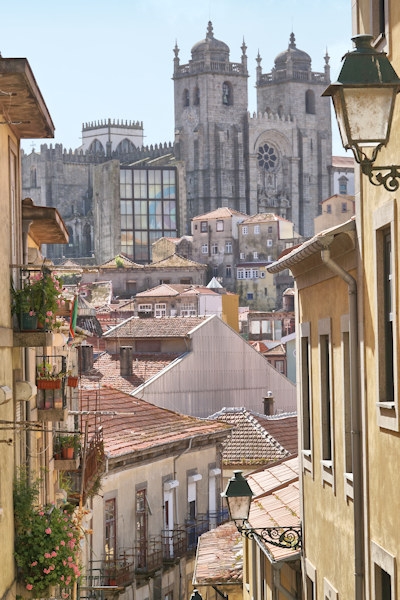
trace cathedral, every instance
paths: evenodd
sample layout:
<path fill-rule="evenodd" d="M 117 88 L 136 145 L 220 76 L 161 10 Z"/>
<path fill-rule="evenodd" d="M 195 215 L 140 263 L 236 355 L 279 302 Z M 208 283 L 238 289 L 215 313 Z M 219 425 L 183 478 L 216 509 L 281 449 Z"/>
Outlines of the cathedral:
<path fill-rule="evenodd" d="M 326 54 L 323 73 L 312 71 L 310 55 L 298 48 L 292 32 L 286 50 L 277 55 L 270 73 L 263 73 L 261 55 L 256 56 L 256 77 L 257 111 L 251 116 L 248 111 L 248 62 L 245 41 L 241 46 L 239 62 L 231 62 L 229 46 L 214 36 L 213 25 L 209 21 L 204 39 L 194 44 L 189 61 L 181 62 L 178 45 L 174 47 L 173 70 L 175 118 L 175 138 L 173 143 L 143 147 L 143 123 L 113 121 L 95 122 L 82 126 L 82 147 L 68 152 L 60 145 L 53 146 L 41 145 L 40 153 L 33 151 L 22 156 L 23 196 L 32 198 L 36 204 L 56 207 L 65 221 L 70 235 L 69 247 L 48 247 L 47 255 L 57 262 L 67 257 L 98 264 L 124 251 L 139 262 L 147 262 L 151 254 L 151 242 L 164 235 L 179 236 L 190 233 L 191 218 L 224 206 L 248 215 L 271 212 L 292 221 L 298 233 L 307 237 L 313 235 L 313 219 L 318 215 L 320 202 L 332 194 L 332 155 L 330 99 L 320 96 L 330 82 L 329 58 Z M 129 176 L 138 187 L 122 185 L 122 170 L 129 168 L 133 172 Z M 153 196 L 155 177 L 160 177 L 159 196 Z M 173 224 L 165 211 L 172 207 L 176 214 Z M 122 208 L 133 211 L 133 218 L 122 215 Z M 141 206 L 140 219 L 135 218 L 135 205 Z M 120 166 L 121 173 L 118 178 L 118 169 L 107 167 L 111 163 Z M 159 216 L 152 217 L 156 198 Z M 129 198 L 122 197 L 122 189 L 129 190 Z M 175 168 L 174 189 L 169 183 Z M 135 197 L 136 193 L 148 194 L 143 198 Z M 134 229 L 140 220 L 140 233 Z M 102 222 L 107 232 L 100 230 Z"/>
<path fill-rule="evenodd" d="M 271 72 L 263 73 L 260 54 L 256 59 L 257 113 L 250 116 L 248 112 L 248 68 L 245 43 L 242 44 L 240 62 L 231 62 L 229 46 L 215 38 L 211 21 L 209 21 L 205 39 L 192 46 L 191 59 L 185 64 L 180 63 L 178 46 L 174 50 L 175 155 L 185 162 L 186 178 L 187 210 L 189 218 L 226 206 L 250 215 L 262 212 L 272 212 L 294 222 L 296 231 L 305 236 L 313 235 L 313 218 L 318 215 L 319 202 L 331 194 L 330 174 L 332 158 L 330 103 L 321 95 L 330 82 L 329 58 L 326 54 L 324 72 L 312 72 L 310 55 L 297 48 L 294 33 L 290 37 L 288 48 L 276 57 Z"/>

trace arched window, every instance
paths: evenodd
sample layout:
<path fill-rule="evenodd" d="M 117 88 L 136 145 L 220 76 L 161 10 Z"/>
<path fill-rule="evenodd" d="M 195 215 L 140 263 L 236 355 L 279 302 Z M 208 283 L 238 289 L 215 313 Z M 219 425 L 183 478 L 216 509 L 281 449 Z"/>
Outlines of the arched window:
<path fill-rule="evenodd" d="M 198 87 L 196 87 L 194 91 L 194 105 L 198 106 L 199 104 L 200 106 L 200 91 Z"/>
<path fill-rule="evenodd" d="M 95 139 L 91 144 L 89 148 L 89 152 L 95 154 L 104 154 L 104 148 L 101 142 L 97 139 Z"/>
<path fill-rule="evenodd" d="M 187 89 L 185 89 L 183 93 L 183 105 L 184 107 L 188 107 L 190 104 L 189 90 Z"/>
<path fill-rule="evenodd" d="M 118 145 L 116 151 L 121 154 L 125 154 L 131 152 L 135 151 L 135 146 L 129 139 L 125 138 Z"/>
<path fill-rule="evenodd" d="M 306 113 L 311 114 L 315 114 L 315 95 L 313 91 L 311 90 L 307 90 L 306 92 L 305 99 Z"/>
<path fill-rule="evenodd" d="M 233 103 L 232 85 L 228 82 L 224 82 L 222 86 L 222 103 L 225 105 L 232 105 Z"/>

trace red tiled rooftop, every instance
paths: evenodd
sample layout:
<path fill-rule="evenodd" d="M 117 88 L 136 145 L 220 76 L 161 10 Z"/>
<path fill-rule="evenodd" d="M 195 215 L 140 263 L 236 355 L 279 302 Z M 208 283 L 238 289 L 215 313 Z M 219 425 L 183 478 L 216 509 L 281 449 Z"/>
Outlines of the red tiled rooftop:
<path fill-rule="evenodd" d="M 196 563 L 194 575 L 194 581 L 195 585 L 214 585 L 223 584 L 242 583 L 243 557 L 243 548 L 241 535 L 232 521 L 209 531 L 200 536 L 198 543 Z"/>
<path fill-rule="evenodd" d="M 89 424 L 89 428 L 102 426 L 105 451 L 111 459 L 138 451 L 145 451 L 159 447 L 161 452 L 165 445 L 203 435 L 208 436 L 214 434 L 223 436 L 229 428 L 223 423 L 193 417 L 174 412 L 157 406 L 118 390 L 101 388 L 81 391 L 81 411 L 95 411 L 97 415 L 91 414 L 87 417 Z M 101 412 L 115 413 L 102 416 Z"/>
<path fill-rule="evenodd" d="M 128 338 L 133 337 L 138 339 L 147 338 L 154 338 L 159 339 L 165 337 L 173 338 L 174 337 L 185 337 L 196 327 L 212 317 L 173 317 L 151 318 L 145 318 L 131 317 L 104 334 L 108 338 Z"/>

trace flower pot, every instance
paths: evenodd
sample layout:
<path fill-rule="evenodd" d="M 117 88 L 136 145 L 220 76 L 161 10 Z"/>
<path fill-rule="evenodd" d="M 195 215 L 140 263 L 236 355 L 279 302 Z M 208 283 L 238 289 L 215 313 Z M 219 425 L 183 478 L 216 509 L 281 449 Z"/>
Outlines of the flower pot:
<path fill-rule="evenodd" d="M 21 330 L 36 330 L 37 326 L 38 320 L 36 315 L 31 315 L 28 313 L 23 313 L 19 315 L 19 325 Z"/>
<path fill-rule="evenodd" d="M 61 388 L 61 379 L 37 379 L 36 384 L 38 389 L 57 389 Z"/>
<path fill-rule="evenodd" d="M 61 454 L 63 459 L 69 459 L 69 460 L 74 458 L 74 448 L 72 447 L 64 447 L 63 449 L 62 447 Z"/>
<path fill-rule="evenodd" d="M 70 387 L 74 387 L 74 388 L 78 386 L 78 377 L 72 376 L 68 376 L 67 383 L 68 386 Z"/>

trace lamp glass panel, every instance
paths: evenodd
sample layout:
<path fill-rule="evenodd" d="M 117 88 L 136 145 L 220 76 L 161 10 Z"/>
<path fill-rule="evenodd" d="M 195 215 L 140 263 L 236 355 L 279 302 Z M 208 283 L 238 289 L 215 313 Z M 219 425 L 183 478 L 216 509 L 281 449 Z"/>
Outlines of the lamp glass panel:
<path fill-rule="evenodd" d="M 349 148 L 350 146 L 348 139 L 346 116 L 344 108 L 344 102 L 343 97 L 342 90 L 336 90 L 332 95 L 332 99 L 334 106 L 337 121 L 342 142 L 343 148 Z"/>
<path fill-rule="evenodd" d="M 381 87 L 377 88 L 370 87 L 366 88 L 351 88 L 343 89 L 344 100 L 346 107 L 350 132 L 348 133 L 350 145 L 357 144 L 360 146 L 374 146 L 380 143 L 386 143 L 387 139 L 387 135 L 392 113 L 392 103 L 394 99 L 393 89 Z"/>
<path fill-rule="evenodd" d="M 226 497 L 230 514 L 232 520 L 236 521 L 237 520 L 246 521 L 248 518 L 250 507 L 251 500 L 251 496 L 242 496 L 240 497 Z"/>

